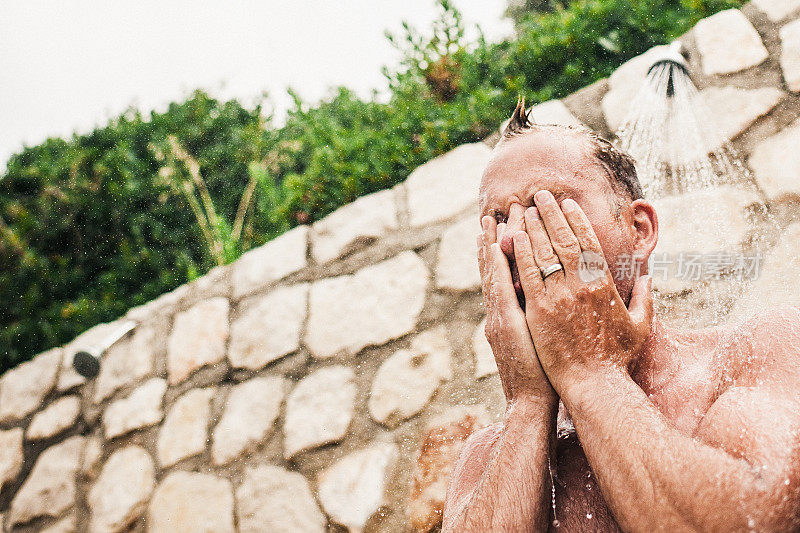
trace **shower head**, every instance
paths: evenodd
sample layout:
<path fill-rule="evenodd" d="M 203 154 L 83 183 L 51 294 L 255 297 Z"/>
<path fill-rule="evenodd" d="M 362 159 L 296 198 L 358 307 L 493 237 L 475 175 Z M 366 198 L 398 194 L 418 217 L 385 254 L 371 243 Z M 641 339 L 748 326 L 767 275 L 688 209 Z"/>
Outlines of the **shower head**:
<path fill-rule="evenodd" d="M 688 74 L 688 64 L 686 59 L 683 54 L 683 47 L 680 41 L 673 41 L 669 46 L 661 50 L 660 53 L 652 63 L 648 70 L 648 73 L 658 66 L 666 64 L 672 66 L 673 65 Z"/>
<path fill-rule="evenodd" d="M 680 41 L 674 41 L 667 47 L 662 48 L 658 56 L 652 63 L 648 71 L 648 77 L 657 69 L 656 76 L 660 76 L 662 72 L 667 74 L 666 97 L 673 98 L 675 91 L 675 86 L 674 77 L 682 75 L 689 77 L 688 64 L 682 52 L 682 45 Z"/>

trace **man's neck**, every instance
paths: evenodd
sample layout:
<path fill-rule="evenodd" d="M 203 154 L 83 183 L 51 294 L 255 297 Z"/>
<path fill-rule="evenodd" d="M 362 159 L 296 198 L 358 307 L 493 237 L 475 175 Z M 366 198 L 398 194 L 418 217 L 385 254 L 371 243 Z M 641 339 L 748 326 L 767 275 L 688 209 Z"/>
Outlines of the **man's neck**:
<path fill-rule="evenodd" d="M 676 340 L 683 335 L 681 331 L 665 326 L 658 318 L 654 317 L 652 330 L 648 338 L 630 363 L 629 370 L 632 379 L 648 394 L 660 390 L 675 377 L 680 370 L 681 360 L 677 356 Z"/>

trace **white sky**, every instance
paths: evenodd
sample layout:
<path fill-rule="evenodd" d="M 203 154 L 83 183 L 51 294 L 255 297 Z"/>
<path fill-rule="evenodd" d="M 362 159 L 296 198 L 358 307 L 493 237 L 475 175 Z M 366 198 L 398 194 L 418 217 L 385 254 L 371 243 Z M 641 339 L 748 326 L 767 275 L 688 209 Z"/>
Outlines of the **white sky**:
<path fill-rule="evenodd" d="M 0 175 L 9 156 L 25 145 L 35 145 L 50 136 L 69 136 L 73 131 L 87 132 L 133 105 L 144 111 L 164 108 L 166 103 L 183 98 L 195 88 L 203 88 L 220 97 L 237 97 L 247 105 L 265 90 L 270 93 L 278 115 L 290 104 L 284 88 L 291 86 L 306 100 L 315 101 L 326 95 L 329 86 L 346 85 L 365 97 L 375 88 L 385 87 L 379 67 L 398 63 L 398 55 L 384 37 L 384 29 L 399 33 L 403 19 L 426 31 L 437 14 L 433 0 L 239 0 L 191 2 L 182 0 L 5 0 L 0 15 Z M 511 23 L 501 17 L 507 0 L 454 0 L 469 28 L 478 22 L 489 40 L 497 40 L 511 32 Z"/>

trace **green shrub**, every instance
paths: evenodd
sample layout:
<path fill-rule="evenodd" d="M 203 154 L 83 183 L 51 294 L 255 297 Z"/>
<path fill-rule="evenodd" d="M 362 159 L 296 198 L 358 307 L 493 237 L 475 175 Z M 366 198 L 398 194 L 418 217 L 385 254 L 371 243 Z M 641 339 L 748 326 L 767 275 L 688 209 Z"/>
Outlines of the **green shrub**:
<path fill-rule="evenodd" d="M 384 70 L 390 85 L 389 102 L 363 101 L 345 88 L 338 88 L 325 100 L 311 107 L 297 98 L 284 127 L 275 128 L 258 105 L 249 110 L 235 101 L 221 102 L 202 92 L 146 117 L 132 110 L 86 136 L 50 140 L 11 157 L 0 188 L 0 371 L 46 348 L 65 343 L 87 327 L 120 316 L 129 307 L 146 302 L 298 224 L 312 222 L 361 195 L 389 187 L 403 180 L 416 166 L 463 143 L 478 141 L 493 131 L 509 113 L 520 93 L 535 102 L 563 96 L 608 74 L 623 61 L 685 32 L 699 19 L 740 2 L 733 0 L 683 1 L 579 0 L 563 8 L 559 2 L 548 2 L 549 12 L 535 11 L 519 18 L 517 37 L 497 44 L 466 41 L 460 15 L 447 0 L 439 0 L 442 14 L 426 37 L 407 25 L 404 36 L 390 38 L 403 52 L 404 61 L 394 70 Z"/>

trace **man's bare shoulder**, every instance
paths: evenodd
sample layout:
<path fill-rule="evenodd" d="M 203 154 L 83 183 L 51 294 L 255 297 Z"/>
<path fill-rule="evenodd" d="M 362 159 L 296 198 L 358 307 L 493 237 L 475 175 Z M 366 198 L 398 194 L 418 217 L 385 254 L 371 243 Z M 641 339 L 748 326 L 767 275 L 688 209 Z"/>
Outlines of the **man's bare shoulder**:
<path fill-rule="evenodd" d="M 699 367 L 708 369 L 706 376 L 713 391 L 710 396 L 716 400 L 722 396 L 731 397 L 742 393 L 751 394 L 758 390 L 768 394 L 778 393 L 783 400 L 794 402 L 800 407 L 800 337 L 800 306 L 777 306 L 751 315 L 745 319 L 708 328 L 680 331 L 676 338 L 694 354 Z"/>
<path fill-rule="evenodd" d="M 726 341 L 731 347 L 729 364 L 732 370 L 731 377 L 741 385 L 759 386 L 764 385 L 789 385 L 796 389 L 800 378 L 800 306 L 783 306 L 772 308 L 753 315 L 732 327 L 726 336 Z"/>
<path fill-rule="evenodd" d="M 800 479 L 800 463 L 797 452 L 800 448 L 800 332 L 800 307 L 778 307 L 752 316 L 742 322 L 726 327 L 721 352 L 732 352 L 729 362 L 734 369 L 729 376 L 726 387 L 716 399 L 692 435 L 709 446 L 725 451 L 734 458 L 744 460 L 752 472 L 757 472 L 758 484 L 754 485 L 753 497 L 761 497 L 764 508 L 770 510 L 773 523 L 767 530 L 797 530 L 797 512 L 800 494 L 796 480 Z"/>

